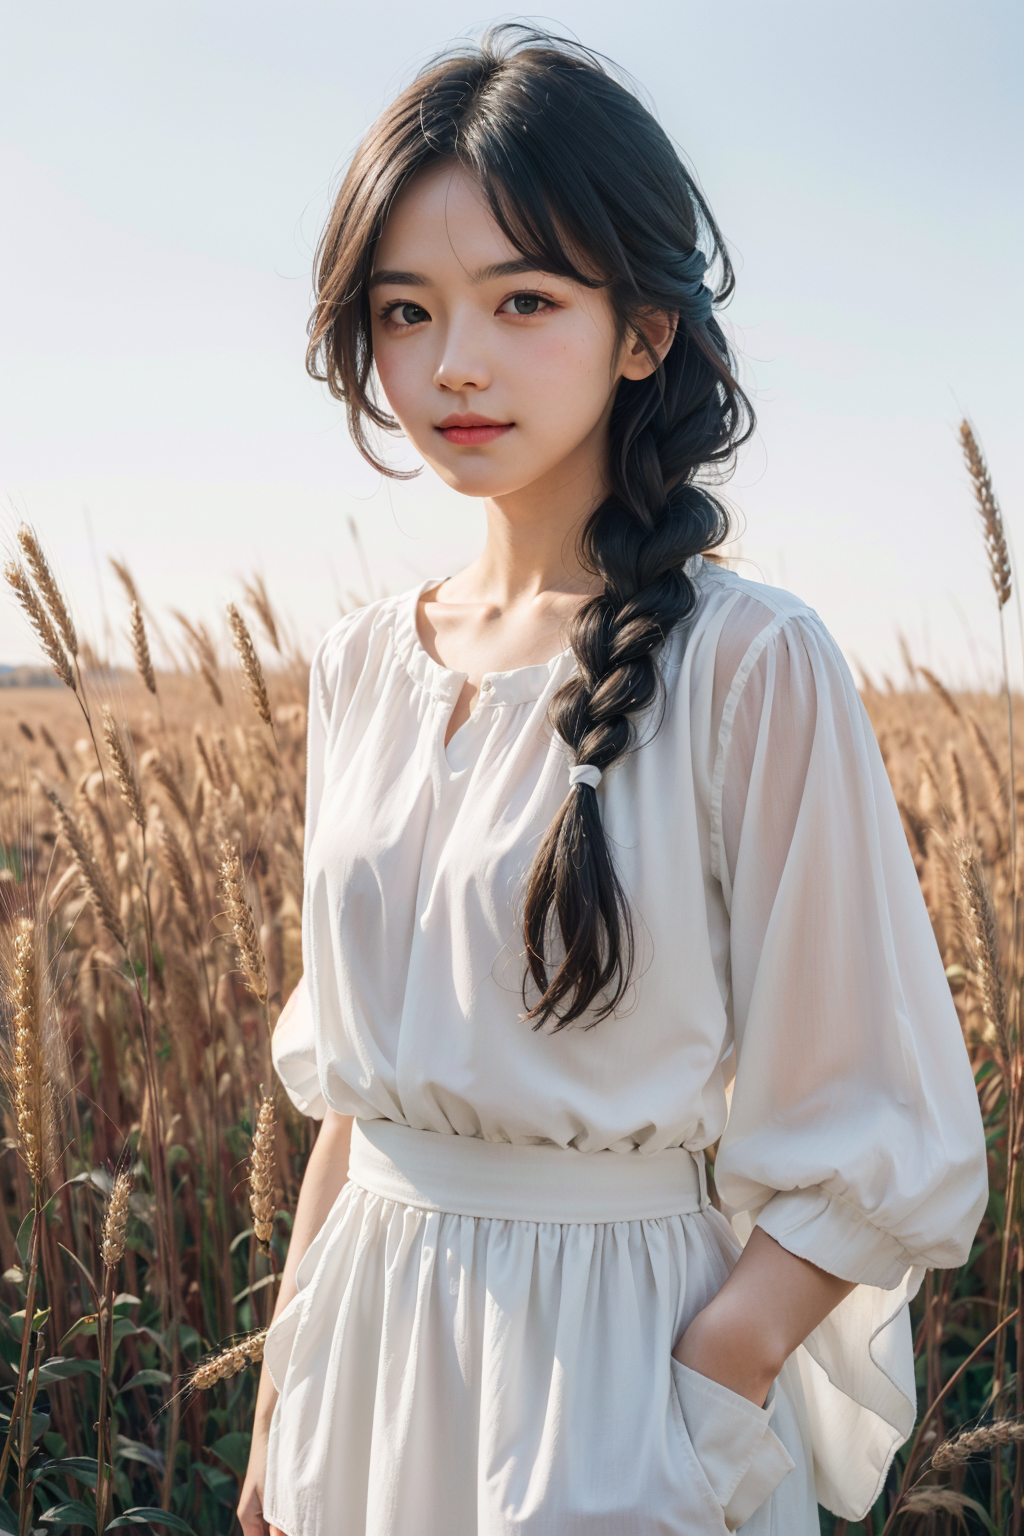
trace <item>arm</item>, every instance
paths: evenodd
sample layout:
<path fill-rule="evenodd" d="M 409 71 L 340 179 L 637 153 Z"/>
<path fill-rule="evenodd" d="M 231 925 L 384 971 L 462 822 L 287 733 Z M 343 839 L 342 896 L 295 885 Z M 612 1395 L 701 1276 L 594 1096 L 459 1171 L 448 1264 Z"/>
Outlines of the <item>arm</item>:
<path fill-rule="evenodd" d="M 274 1314 L 276 1318 L 297 1293 L 295 1275 L 299 1262 L 320 1230 L 347 1178 L 352 1118 L 328 1110 L 306 1167 L 301 1188 L 287 1257 Z M 238 1518 L 245 1536 L 264 1536 L 269 1528 L 263 1517 L 262 1507 L 269 1427 L 278 1394 L 268 1370 L 263 1368 L 261 1374 L 255 1410 L 250 1458 L 238 1506 Z"/>
<path fill-rule="evenodd" d="M 790 1354 L 855 1286 L 834 1276 L 806 1260 L 790 1253 L 760 1228 L 755 1228 L 736 1266 L 715 1297 L 691 1322 L 673 1352 L 680 1362 L 761 1406 L 772 1383 Z"/>

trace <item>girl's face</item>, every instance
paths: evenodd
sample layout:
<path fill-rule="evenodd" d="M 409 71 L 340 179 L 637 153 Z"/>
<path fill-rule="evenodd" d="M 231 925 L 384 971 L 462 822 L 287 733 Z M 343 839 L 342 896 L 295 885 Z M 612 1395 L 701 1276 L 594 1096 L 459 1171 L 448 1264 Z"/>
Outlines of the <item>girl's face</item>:
<path fill-rule="evenodd" d="M 443 163 L 418 176 L 395 202 L 378 246 L 370 290 L 374 359 L 384 393 L 401 427 L 427 463 L 456 491 L 479 497 L 506 496 L 562 469 L 571 475 L 603 462 L 608 420 L 620 377 L 643 377 L 652 370 L 647 354 L 633 337 L 619 343 L 615 317 L 606 294 L 532 268 L 508 241 L 492 217 L 480 188 L 462 169 Z"/>

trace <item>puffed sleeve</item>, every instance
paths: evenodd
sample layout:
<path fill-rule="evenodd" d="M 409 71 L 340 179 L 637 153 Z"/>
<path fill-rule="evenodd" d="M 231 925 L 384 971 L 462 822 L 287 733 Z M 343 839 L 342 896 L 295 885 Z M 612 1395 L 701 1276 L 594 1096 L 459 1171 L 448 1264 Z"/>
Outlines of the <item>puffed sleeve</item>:
<path fill-rule="evenodd" d="M 880 1490 L 891 1456 L 912 1429 L 917 1406 L 907 1305 L 926 1270 L 965 1263 L 987 1200 L 986 1150 L 976 1090 L 959 1023 L 880 752 L 849 670 L 820 620 L 806 612 L 771 625 L 738 668 L 723 711 L 715 776 L 718 873 L 730 913 L 731 1002 L 737 1060 L 730 1112 L 715 1164 L 716 1187 L 731 1212 L 746 1213 L 783 1246 L 835 1275 L 860 1284 L 798 1352 L 812 1410 L 819 1500 L 848 1518 L 861 1518 Z"/>
<path fill-rule="evenodd" d="M 299 1111 L 313 1118 L 323 1119 L 327 1108 L 318 1076 L 314 1020 L 305 973 L 279 1015 L 272 1041 L 272 1058 L 275 1069 L 290 1099 Z M 323 796 L 327 731 L 321 646 L 315 655 L 311 666 L 307 734 L 306 795 L 304 848 L 308 854 Z"/>

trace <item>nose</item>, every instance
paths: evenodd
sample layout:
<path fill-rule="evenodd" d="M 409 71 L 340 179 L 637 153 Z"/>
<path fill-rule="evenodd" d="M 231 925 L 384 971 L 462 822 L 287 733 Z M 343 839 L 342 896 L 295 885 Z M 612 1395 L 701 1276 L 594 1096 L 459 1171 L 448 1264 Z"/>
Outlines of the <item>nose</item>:
<path fill-rule="evenodd" d="M 470 389 L 484 390 L 491 383 L 491 370 L 485 357 L 479 325 L 471 313 L 451 317 L 445 333 L 442 350 L 434 374 L 433 382 L 437 388 L 452 392 L 458 392 Z"/>

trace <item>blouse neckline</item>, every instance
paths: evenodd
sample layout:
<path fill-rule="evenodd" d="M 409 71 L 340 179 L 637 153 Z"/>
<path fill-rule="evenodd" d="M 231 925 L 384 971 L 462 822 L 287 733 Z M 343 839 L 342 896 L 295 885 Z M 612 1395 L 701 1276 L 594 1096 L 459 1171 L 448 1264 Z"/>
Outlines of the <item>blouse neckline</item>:
<path fill-rule="evenodd" d="M 413 681 L 433 699 L 454 706 L 467 679 L 467 674 L 446 668 L 429 655 L 419 636 L 417 621 L 418 605 L 423 593 L 447 579 L 430 576 L 405 594 L 397 603 L 394 631 L 396 649 Z M 543 662 L 506 671 L 484 673 L 474 711 L 487 707 L 534 702 L 544 694 L 557 675 L 575 666 L 575 654 L 570 646 Z M 685 567 L 691 578 L 696 578 L 704 565 L 702 556 L 689 557 Z"/>
<path fill-rule="evenodd" d="M 441 583 L 445 578 L 429 577 L 399 600 L 395 621 L 395 637 L 396 649 L 413 681 L 434 699 L 454 704 L 467 680 L 467 674 L 446 668 L 429 655 L 419 636 L 417 622 L 418 604 L 424 592 Z M 575 661 L 573 649 L 569 647 L 543 662 L 506 671 L 495 671 L 484 673 L 475 709 L 533 702 L 543 695 L 567 661 Z"/>

